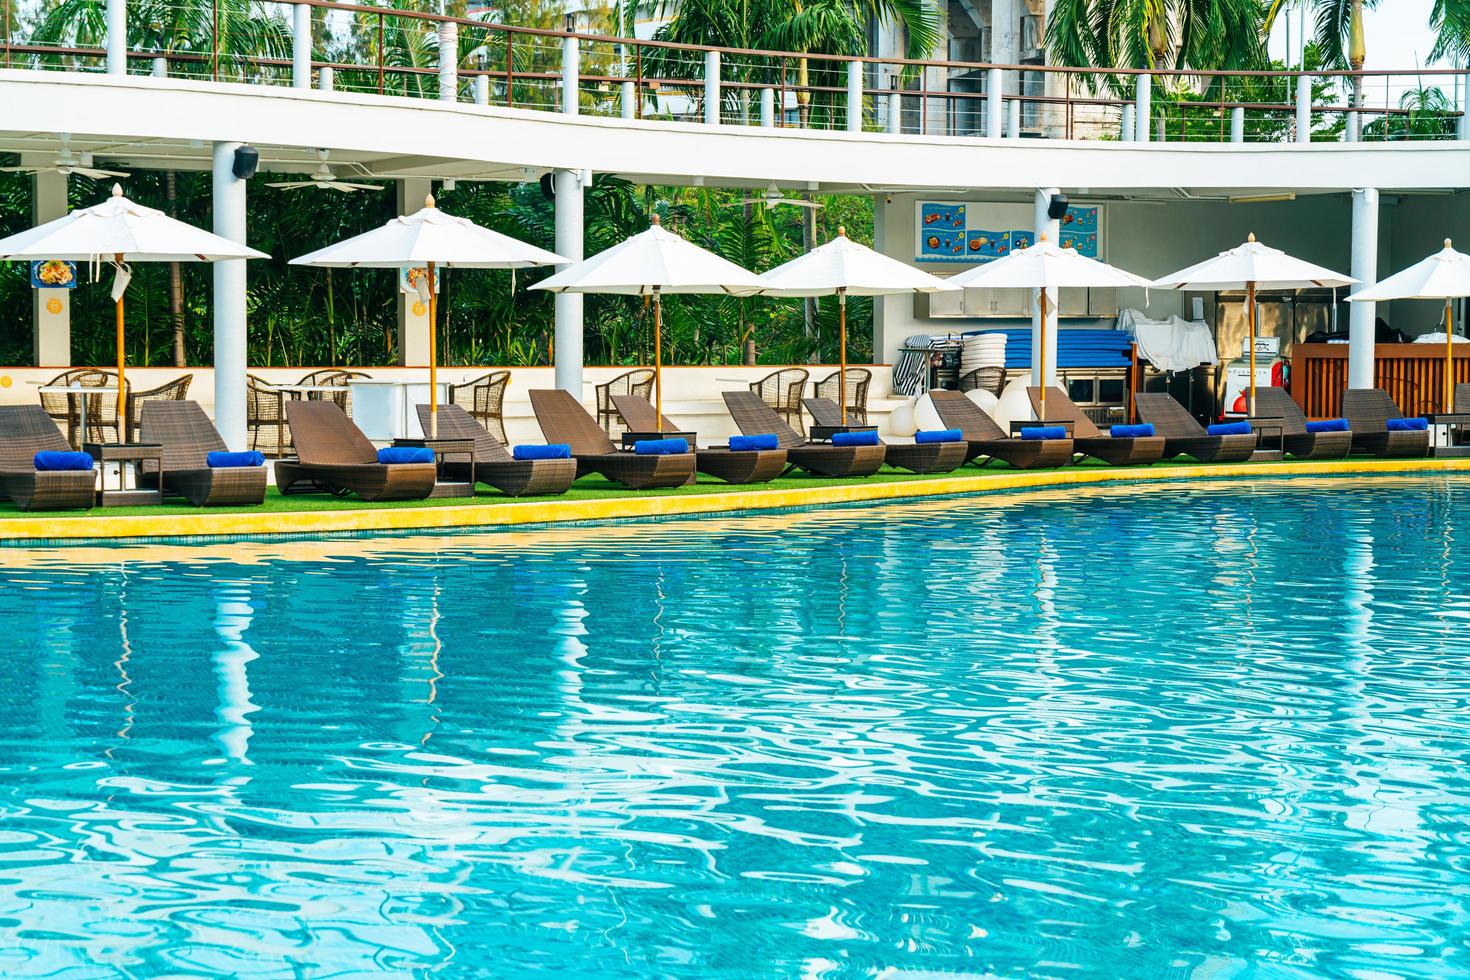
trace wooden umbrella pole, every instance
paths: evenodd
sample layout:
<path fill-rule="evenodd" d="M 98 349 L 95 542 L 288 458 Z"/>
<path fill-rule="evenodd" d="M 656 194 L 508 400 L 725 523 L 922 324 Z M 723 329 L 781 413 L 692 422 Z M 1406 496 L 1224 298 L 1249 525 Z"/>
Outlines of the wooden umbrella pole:
<path fill-rule="evenodd" d="M 1040 354 L 1039 361 L 1040 367 L 1039 376 L 1040 380 L 1039 419 L 1042 423 L 1046 423 L 1046 398 L 1047 390 L 1046 353 L 1047 349 L 1046 344 L 1048 313 L 1047 289 L 1043 286 L 1039 291 L 1040 315 Z"/>
<path fill-rule="evenodd" d="M 1247 417 L 1254 417 L 1256 398 L 1256 283 L 1252 281 L 1247 283 L 1248 299 L 1249 355 L 1249 396 L 1247 406 Z"/>
<path fill-rule="evenodd" d="M 661 369 L 662 365 L 661 350 L 661 299 L 659 287 L 655 286 L 653 290 L 655 385 L 656 411 L 656 432 L 661 433 L 663 417 L 662 400 L 662 386 Z"/>
<path fill-rule="evenodd" d="M 426 264 L 429 292 L 429 362 L 430 394 L 430 438 L 437 438 L 437 347 L 436 343 L 437 323 L 437 292 L 435 288 L 435 263 L 431 261 Z"/>
<path fill-rule="evenodd" d="M 1449 413 L 1456 411 L 1453 402 L 1454 378 L 1453 346 L 1453 321 L 1452 300 L 1446 297 L 1445 305 L 1446 342 L 1445 351 L 1444 412 Z"/>
<path fill-rule="evenodd" d="M 115 306 L 116 352 L 118 387 L 116 408 L 119 420 L 119 441 L 124 443 L 128 441 L 128 427 L 125 374 L 125 318 L 124 295 L 118 295 Z M 122 253 L 116 253 L 114 261 L 117 268 L 121 272 L 124 257 Z"/>
<path fill-rule="evenodd" d="M 847 423 L 847 404 L 845 375 L 847 363 L 846 350 L 846 288 L 839 288 L 837 292 L 839 301 L 839 378 L 841 422 L 844 427 Z"/>

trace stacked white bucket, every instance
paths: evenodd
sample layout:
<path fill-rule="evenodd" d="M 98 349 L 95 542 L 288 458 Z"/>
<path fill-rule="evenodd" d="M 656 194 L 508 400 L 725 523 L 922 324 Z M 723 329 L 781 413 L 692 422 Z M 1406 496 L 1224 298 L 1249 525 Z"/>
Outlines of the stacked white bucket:
<path fill-rule="evenodd" d="M 959 376 L 963 377 L 973 371 L 983 368 L 1004 368 L 1005 364 L 1007 336 L 999 332 L 974 334 L 963 337 Z"/>

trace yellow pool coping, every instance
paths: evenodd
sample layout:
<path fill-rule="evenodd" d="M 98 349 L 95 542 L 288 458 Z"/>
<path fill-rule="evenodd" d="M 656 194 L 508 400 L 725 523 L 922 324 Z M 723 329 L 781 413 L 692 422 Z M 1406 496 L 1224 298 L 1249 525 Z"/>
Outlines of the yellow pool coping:
<path fill-rule="evenodd" d="M 473 505 L 289 512 L 213 512 L 162 515 L 21 517 L 0 518 L 0 540 L 121 540 L 129 538 L 259 536 L 503 527 L 764 510 L 933 497 L 1075 485 L 1144 482 L 1154 483 L 1241 478 L 1309 477 L 1449 472 L 1470 472 L 1470 458 L 1445 459 L 1298 461 L 1264 464 L 1205 464 L 1159 468 L 1067 468 L 1041 471 L 1001 471 L 896 482 L 874 478 L 862 483 L 783 489 L 753 489 L 703 494 L 616 497 L 592 500 L 544 499 Z"/>

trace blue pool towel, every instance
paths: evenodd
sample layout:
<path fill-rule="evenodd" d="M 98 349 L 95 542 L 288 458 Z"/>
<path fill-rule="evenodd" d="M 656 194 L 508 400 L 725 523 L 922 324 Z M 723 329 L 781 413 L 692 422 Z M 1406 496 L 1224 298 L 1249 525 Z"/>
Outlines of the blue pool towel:
<path fill-rule="evenodd" d="M 1391 419 L 1386 421 L 1386 427 L 1388 431 L 1426 431 L 1428 427 L 1427 419 L 1420 417 L 1411 418 Z"/>
<path fill-rule="evenodd" d="M 729 440 L 729 450 L 733 452 L 774 450 L 779 448 L 779 440 L 776 434 L 740 435 L 732 436 Z"/>
<path fill-rule="evenodd" d="M 434 452 L 426 447 L 388 447 L 378 450 L 378 462 L 384 464 L 397 464 L 434 463 Z"/>
<path fill-rule="evenodd" d="M 1045 426 L 1023 427 L 1021 431 L 1021 439 L 1026 440 L 1056 440 L 1066 438 L 1066 426 Z"/>
<path fill-rule="evenodd" d="M 690 452 L 687 440 L 683 438 L 668 438 L 666 439 L 642 440 L 635 443 L 635 453 L 639 455 L 652 455 L 681 454 Z"/>
<path fill-rule="evenodd" d="M 1112 438 L 1127 439 L 1133 439 L 1151 437 L 1156 436 L 1156 430 L 1150 422 L 1140 424 L 1119 424 L 1110 426 L 1110 434 Z"/>
<path fill-rule="evenodd" d="M 925 430 L 916 432 L 914 438 L 915 444 L 958 442 L 966 440 L 961 429 L 946 429 L 944 430 Z"/>
<path fill-rule="evenodd" d="M 830 441 L 833 446 L 875 446 L 879 444 L 879 438 L 876 430 L 861 430 L 859 431 L 839 432 L 833 434 Z"/>
<path fill-rule="evenodd" d="M 1349 422 L 1344 418 L 1338 418 L 1315 421 L 1307 421 L 1306 426 L 1307 433 L 1332 432 L 1343 432 L 1350 431 Z"/>
<path fill-rule="evenodd" d="M 67 451 L 39 451 L 34 456 L 34 466 L 36 471 L 85 471 L 93 469 L 94 463 L 93 457 L 87 453 Z"/>
<path fill-rule="evenodd" d="M 1211 424 L 1206 431 L 1212 436 L 1237 435 L 1247 435 L 1252 434 L 1253 430 L 1248 422 L 1241 421 L 1237 422 Z"/>
<path fill-rule="evenodd" d="M 265 459 L 262 453 L 258 451 L 228 452 L 221 451 L 212 451 L 207 453 L 206 460 L 207 466 L 211 468 L 236 468 L 259 467 L 264 466 Z"/>
<path fill-rule="evenodd" d="M 571 459 L 570 445 L 566 444 L 552 444 L 540 445 L 528 444 L 515 446 L 512 451 L 513 458 L 518 461 L 558 459 Z"/>

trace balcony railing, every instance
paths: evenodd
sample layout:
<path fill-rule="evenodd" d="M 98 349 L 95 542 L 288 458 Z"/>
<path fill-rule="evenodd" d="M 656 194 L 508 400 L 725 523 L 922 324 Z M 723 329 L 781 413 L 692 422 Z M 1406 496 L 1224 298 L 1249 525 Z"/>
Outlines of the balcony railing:
<path fill-rule="evenodd" d="M 107 0 L 101 36 L 81 35 L 84 25 L 63 25 L 52 38 L 38 32 L 36 5 L 0 0 L 0 66 L 19 69 L 122 73 L 264 85 L 293 86 L 589 115 L 721 125 L 923 134 L 927 136 L 1189 142 L 1278 142 L 1470 139 L 1462 94 L 1470 90 L 1470 71 L 1449 69 L 1357 72 L 1204 72 L 1165 70 L 1099 70 L 958 60 L 912 60 L 692 46 L 571 31 L 514 26 L 407 10 L 321 0 L 203 0 L 205 5 L 149 5 L 150 24 L 140 24 L 123 0 Z"/>

